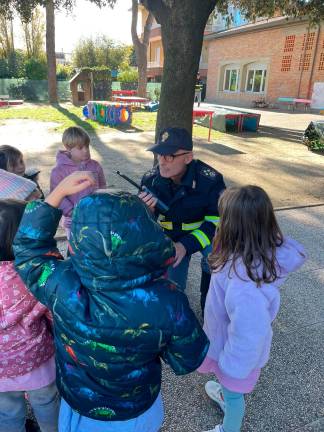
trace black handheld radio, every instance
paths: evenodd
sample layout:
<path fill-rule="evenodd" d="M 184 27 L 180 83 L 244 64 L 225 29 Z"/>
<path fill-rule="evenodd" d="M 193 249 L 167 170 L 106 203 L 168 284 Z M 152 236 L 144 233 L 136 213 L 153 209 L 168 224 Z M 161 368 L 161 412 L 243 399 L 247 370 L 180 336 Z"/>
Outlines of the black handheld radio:
<path fill-rule="evenodd" d="M 127 176 L 121 173 L 119 172 L 121 171 L 116 171 L 116 174 L 123 178 L 138 189 L 138 190 L 143 191 L 149 193 L 154 197 L 157 198 L 157 200 L 156 207 L 161 213 L 165 213 L 168 212 L 169 208 L 165 203 L 158 199 L 154 193 L 153 193 L 145 186 L 141 186 Z"/>

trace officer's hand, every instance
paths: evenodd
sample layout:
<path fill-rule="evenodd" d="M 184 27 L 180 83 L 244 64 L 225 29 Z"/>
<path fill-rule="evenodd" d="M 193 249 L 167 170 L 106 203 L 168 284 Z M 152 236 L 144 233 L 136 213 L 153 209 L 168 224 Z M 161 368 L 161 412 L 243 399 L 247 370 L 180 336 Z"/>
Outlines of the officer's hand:
<path fill-rule="evenodd" d="M 158 199 L 151 194 L 143 191 L 139 193 L 139 197 L 148 207 L 151 212 L 153 212 L 155 211 L 155 207 Z"/>
<path fill-rule="evenodd" d="M 175 261 L 173 265 L 173 268 L 177 267 L 179 265 L 186 254 L 186 249 L 182 243 L 180 242 L 175 242 L 174 245 L 176 250 Z"/>

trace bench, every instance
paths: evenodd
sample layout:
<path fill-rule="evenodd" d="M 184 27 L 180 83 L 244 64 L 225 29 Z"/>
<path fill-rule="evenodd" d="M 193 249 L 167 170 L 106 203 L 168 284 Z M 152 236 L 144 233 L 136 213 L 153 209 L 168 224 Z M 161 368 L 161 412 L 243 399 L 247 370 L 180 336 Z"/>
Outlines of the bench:
<path fill-rule="evenodd" d="M 291 108 L 293 112 L 298 106 L 298 104 L 303 104 L 304 106 L 305 111 L 310 108 L 311 100 L 309 99 L 298 98 L 288 97 L 279 97 L 278 96 L 277 101 L 281 103 L 288 104 L 288 108 L 290 109 Z"/>
<path fill-rule="evenodd" d="M 288 109 L 293 109 L 294 103 L 294 98 L 292 97 L 278 97 L 277 100 L 277 102 L 281 103 L 286 104 L 288 105 Z"/>
<path fill-rule="evenodd" d="M 305 111 L 310 108 L 311 100 L 307 99 L 297 98 L 295 99 L 294 100 L 294 108 L 298 108 L 297 107 L 298 104 L 302 104 L 304 105 L 304 109 Z"/>
<path fill-rule="evenodd" d="M 137 95 L 137 91 L 135 90 L 112 90 L 112 95 L 115 96 L 135 96 Z"/>
<path fill-rule="evenodd" d="M 0 95 L 0 107 L 7 107 L 9 106 L 9 102 L 10 96 L 8 95 Z"/>

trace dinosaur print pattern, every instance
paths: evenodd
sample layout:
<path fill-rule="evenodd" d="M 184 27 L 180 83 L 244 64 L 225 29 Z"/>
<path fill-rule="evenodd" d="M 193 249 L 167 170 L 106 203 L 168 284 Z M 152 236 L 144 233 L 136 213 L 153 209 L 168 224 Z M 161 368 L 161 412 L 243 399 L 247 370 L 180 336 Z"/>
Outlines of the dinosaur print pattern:
<path fill-rule="evenodd" d="M 136 417 L 151 407 L 160 391 L 161 383 L 161 360 L 166 361 L 177 374 L 185 374 L 197 369 L 207 352 L 208 341 L 189 306 L 186 296 L 164 278 L 167 265 L 172 262 L 174 251 L 173 243 L 163 232 L 139 198 L 125 193 L 111 194 L 99 192 L 81 199 L 73 211 L 69 249 L 71 257 L 63 261 L 56 247 L 54 237 L 62 212 L 42 202 L 28 203 L 15 242 L 15 264 L 20 276 L 37 299 L 49 308 L 53 314 L 57 370 L 57 385 L 62 396 L 72 409 L 87 417 L 98 420 L 119 421 Z"/>

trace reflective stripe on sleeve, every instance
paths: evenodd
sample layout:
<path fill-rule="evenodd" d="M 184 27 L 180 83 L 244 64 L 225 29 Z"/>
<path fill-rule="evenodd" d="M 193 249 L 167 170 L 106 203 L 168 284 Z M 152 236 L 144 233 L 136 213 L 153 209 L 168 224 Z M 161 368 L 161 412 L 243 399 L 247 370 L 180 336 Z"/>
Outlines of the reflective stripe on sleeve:
<path fill-rule="evenodd" d="M 191 234 L 196 237 L 196 238 L 199 242 L 202 247 L 203 248 L 204 248 L 209 245 L 210 245 L 210 241 L 206 234 L 202 231 L 198 229 L 196 229 L 189 234 Z"/>
<path fill-rule="evenodd" d="M 182 230 L 187 231 L 191 231 L 196 229 L 200 227 L 203 222 L 204 221 L 197 221 L 199 222 L 187 223 L 182 223 Z"/>
<path fill-rule="evenodd" d="M 220 217 L 218 216 L 205 216 L 205 221 L 213 223 L 215 226 L 219 226 L 218 225 L 220 221 Z"/>
<path fill-rule="evenodd" d="M 171 222 L 163 221 L 159 221 L 159 225 L 160 224 L 162 228 L 169 230 L 172 230 L 173 228 L 173 223 Z"/>

